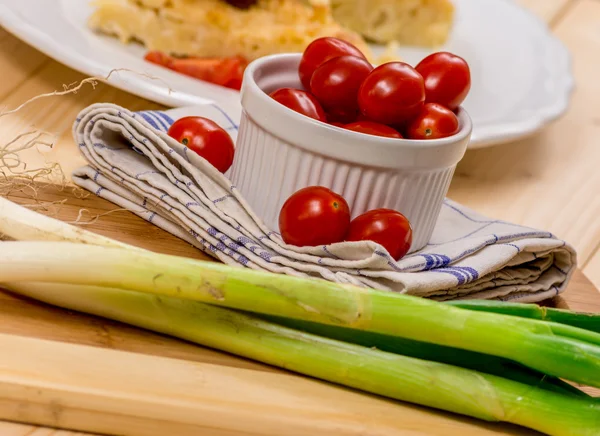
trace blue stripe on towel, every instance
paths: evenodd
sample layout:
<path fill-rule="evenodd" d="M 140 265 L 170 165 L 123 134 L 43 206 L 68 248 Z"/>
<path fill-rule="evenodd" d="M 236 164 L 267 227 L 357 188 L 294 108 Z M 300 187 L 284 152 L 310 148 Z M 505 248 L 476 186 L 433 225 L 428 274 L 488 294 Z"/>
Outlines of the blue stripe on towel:
<path fill-rule="evenodd" d="M 160 111 L 154 111 L 156 114 L 157 115 L 163 119 L 168 125 L 169 128 L 174 122 L 174 120 L 168 115 L 164 112 Z"/>
<path fill-rule="evenodd" d="M 151 117 L 147 111 L 138 112 L 138 114 L 142 116 L 145 121 L 149 123 L 152 127 L 158 130 L 162 130 L 157 123 L 153 117 Z"/>

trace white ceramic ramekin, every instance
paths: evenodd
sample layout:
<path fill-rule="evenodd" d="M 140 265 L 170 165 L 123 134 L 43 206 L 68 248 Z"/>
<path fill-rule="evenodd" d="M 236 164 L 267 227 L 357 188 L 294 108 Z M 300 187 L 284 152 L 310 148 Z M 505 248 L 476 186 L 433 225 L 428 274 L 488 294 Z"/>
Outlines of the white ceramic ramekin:
<path fill-rule="evenodd" d="M 414 231 L 411 252 L 424 248 L 431 236 L 457 163 L 462 159 L 471 136 L 472 126 L 468 114 L 461 108 L 459 115 L 461 130 L 457 135 L 439 140 L 400 140 L 366 135 L 328 125 L 304 116 L 279 104 L 267 95 L 278 88 L 287 87 L 302 89 L 297 73 L 301 54 L 280 54 L 261 58 L 252 62 L 246 69 L 241 94 L 243 111 L 231 173 L 231 180 L 253 209 L 271 229 L 277 230 L 279 212 L 286 199 L 301 188 L 314 185 L 324 186 L 343 196 L 349 204 L 353 217 L 375 208 L 390 208 L 403 213 L 410 221 Z"/>

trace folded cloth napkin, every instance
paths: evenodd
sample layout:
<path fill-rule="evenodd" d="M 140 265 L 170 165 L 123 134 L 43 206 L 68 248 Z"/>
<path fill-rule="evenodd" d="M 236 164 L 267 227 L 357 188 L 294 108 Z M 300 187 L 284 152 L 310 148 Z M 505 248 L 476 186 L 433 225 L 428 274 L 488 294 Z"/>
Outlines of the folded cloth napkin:
<path fill-rule="evenodd" d="M 75 171 L 72 178 L 77 185 L 128 210 L 186 241 L 225 263 L 298 276 L 320 277 L 327 280 L 410 294 L 439 300 L 460 299 L 496 299 L 538 303 L 563 291 L 576 265 L 576 254 L 573 248 L 550 233 L 498 220 L 488 219 L 450 200 L 446 200 L 430 242 L 424 249 L 395 262 L 383 247 L 373 242 L 346 242 L 317 247 L 297 247 L 286 245 L 275 230 L 266 227 L 259 217 L 260 211 L 253 211 L 228 179 L 196 154 L 168 136 L 166 132 L 175 119 L 191 115 L 203 116 L 214 120 L 236 138 L 239 112 L 227 110 L 214 104 L 162 111 L 133 112 L 111 104 L 95 104 L 82 111 L 74 124 L 73 135 L 88 165 Z"/>

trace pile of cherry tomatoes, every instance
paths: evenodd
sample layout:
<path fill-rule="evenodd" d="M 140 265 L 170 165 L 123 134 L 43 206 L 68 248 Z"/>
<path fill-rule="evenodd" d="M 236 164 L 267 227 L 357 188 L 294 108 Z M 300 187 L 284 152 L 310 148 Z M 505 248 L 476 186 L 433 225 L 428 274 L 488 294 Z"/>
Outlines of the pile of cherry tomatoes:
<path fill-rule="evenodd" d="M 423 139 L 436 139 L 455 135 L 459 130 L 459 123 L 456 112 L 469 93 L 471 85 L 470 70 L 466 61 L 460 57 L 447 52 L 434 53 L 421 61 L 415 68 L 403 62 L 389 62 L 375 68 L 367 60 L 363 53 L 353 45 L 337 38 L 325 37 L 313 41 L 304 51 L 299 67 L 299 76 L 304 89 L 282 88 L 270 94 L 272 98 L 291 109 L 316 120 L 342 128 L 372 135 L 394 138 Z"/>
<path fill-rule="evenodd" d="M 340 39 L 328 37 L 315 40 L 304 52 L 299 67 L 299 76 L 304 89 L 281 88 L 270 94 L 272 98 L 287 107 L 313 119 L 355 132 L 398 139 L 434 139 L 452 136 L 460 130 L 456 112 L 470 90 L 471 83 L 469 66 L 462 58 L 447 52 L 434 53 L 421 61 L 415 68 L 403 62 L 390 62 L 374 68 L 356 47 Z M 351 220 L 350 209 L 345 199 L 325 187 L 313 186 L 299 190 L 287 200 L 280 211 L 279 225 L 282 238 L 288 244 L 298 246 L 319 246 L 345 241 L 373 241 L 385 247 L 396 261 L 405 256 L 412 244 L 412 228 L 407 218 L 399 212 L 387 209 L 372 210 Z M 232 165 L 235 148 L 230 135 L 214 122 L 202 117 L 186 117 L 176 121 L 168 131 L 169 135 L 201 156 L 224 174 Z"/>
<path fill-rule="evenodd" d="M 383 246 L 394 259 L 398 260 L 406 255 L 412 245 L 412 228 L 407 218 L 399 212 L 388 209 L 378 209 L 369 211 L 351 220 L 350 215 L 350 209 L 345 199 L 327 188 L 320 186 L 314 186 L 301 189 L 295 193 L 284 203 L 279 216 L 279 225 L 282 238 L 287 244 L 298 246 L 320 246 L 345 241 L 373 241 Z"/>

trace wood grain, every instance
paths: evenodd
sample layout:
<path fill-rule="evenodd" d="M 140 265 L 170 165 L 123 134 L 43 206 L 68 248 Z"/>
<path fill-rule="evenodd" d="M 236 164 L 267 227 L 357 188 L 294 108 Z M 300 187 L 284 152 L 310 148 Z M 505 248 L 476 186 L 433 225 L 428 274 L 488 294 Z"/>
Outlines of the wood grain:
<path fill-rule="evenodd" d="M 8 94 L 9 94 L 29 77 L 37 72 L 41 66 L 51 61 L 47 57 L 31 47 L 25 44 L 12 35 L 0 27 L 0 70 L 2 74 L 2 79 L 0 82 L 0 101 L 4 100 Z"/>
<path fill-rule="evenodd" d="M 584 267 L 584 272 L 594 284 L 597 288 L 600 288 L 600 249 L 595 254 L 587 263 Z"/>
<path fill-rule="evenodd" d="M 553 23 L 562 16 L 568 6 L 573 3 L 573 0 L 517 0 L 517 2 L 533 12 L 536 15 L 548 23 Z"/>
<path fill-rule="evenodd" d="M 241 435 L 366 435 L 404 435 L 424 436 L 461 434 L 465 436 L 506 435 L 534 435 L 529 431 L 506 425 L 483 424 L 467 419 L 366 395 L 320 382 L 288 375 L 143 355 L 51 341 L 0 334 L 0 417 L 60 427 L 87 429 L 99 433 L 136 435 L 211 435 L 218 436 Z"/>
<path fill-rule="evenodd" d="M 70 183 L 70 173 L 84 162 L 74 144 L 71 134 L 71 129 L 73 121 L 81 110 L 96 102 L 110 102 L 127 107 L 132 110 L 155 109 L 163 107 L 152 102 L 138 98 L 99 82 L 95 87 L 88 83 L 75 94 L 69 94 L 61 96 L 50 96 L 32 103 L 16 113 L 0 118 L 0 130 L 3 134 L 2 141 L 13 138 L 22 133 L 34 130 L 47 132 L 46 140 L 54 142 L 54 146 L 50 148 L 41 146 L 22 151 L 19 155 L 22 161 L 27 163 L 27 170 L 31 171 L 48 167 L 51 163 L 59 163 L 63 172 L 55 172 L 45 180 L 57 183 Z M 7 109 L 14 109 L 35 96 L 63 90 L 63 86 L 76 84 L 87 77 L 57 62 L 52 61 L 44 64 L 35 75 L 28 77 L 5 98 L 2 103 Z"/>
<path fill-rule="evenodd" d="M 34 426 L 30 425 L 4 421 L 0 427 L 0 429 L 2 436 L 90 436 L 89 433 L 74 432 L 66 430 L 54 429 L 51 428 Z"/>

